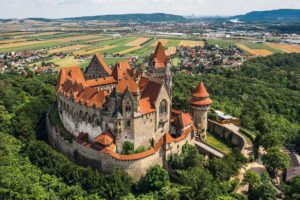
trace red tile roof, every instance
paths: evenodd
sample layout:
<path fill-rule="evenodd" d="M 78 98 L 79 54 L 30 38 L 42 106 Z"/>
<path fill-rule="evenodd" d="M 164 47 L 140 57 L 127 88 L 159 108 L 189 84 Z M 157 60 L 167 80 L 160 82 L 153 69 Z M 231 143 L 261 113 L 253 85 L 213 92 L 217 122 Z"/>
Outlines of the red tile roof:
<path fill-rule="evenodd" d="M 189 125 L 192 125 L 193 123 L 192 117 L 191 117 L 189 113 L 181 113 L 180 118 L 181 122 L 183 127 L 185 127 Z"/>
<path fill-rule="evenodd" d="M 148 97 L 140 99 L 139 103 L 140 105 L 140 113 L 144 115 L 145 114 L 151 113 L 155 111 L 154 107 L 151 104 L 150 99 L 151 98 Z"/>
<path fill-rule="evenodd" d="M 204 98 L 209 97 L 209 96 L 208 92 L 207 92 L 205 87 L 202 81 L 198 84 L 197 88 L 193 91 L 193 97 L 200 98 Z"/>
<path fill-rule="evenodd" d="M 74 82 L 81 83 L 85 81 L 83 74 L 80 68 L 78 67 L 68 67 L 61 69 L 57 85 L 56 86 L 56 91 L 59 92 L 61 88 L 61 87 L 65 82 L 67 80 L 71 80 L 69 81 Z"/>
<path fill-rule="evenodd" d="M 124 60 L 126 61 L 121 61 L 117 63 L 116 64 L 112 72 L 112 76 L 118 81 L 122 79 L 125 74 L 130 72 L 131 71 L 131 67 L 128 61 L 129 60 Z"/>
<path fill-rule="evenodd" d="M 93 96 L 97 94 L 97 89 L 89 87 L 87 88 L 86 88 L 80 93 L 79 94 L 77 97 L 77 101 L 75 102 L 78 102 L 82 104 L 86 104 L 89 99 L 93 97 Z"/>
<path fill-rule="evenodd" d="M 190 131 L 194 131 L 196 129 L 193 126 L 189 128 L 184 131 L 179 137 L 175 138 L 174 138 L 170 135 L 171 134 L 167 132 L 166 135 L 166 143 L 169 144 L 174 142 L 178 142 L 183 140 L 192 132 Z"/>
<path fill-rule="evenodd" d="M 91 107 L 94 106 L 97 108 L 103 107 L 101 106 L 104 104 L 106 96 L 108 95 L 108 93 L 104 91 L 100 91 L 97 93 L 92 97 L 88 100 L 87 101 L 87 106 Z"/>
<path fill-rule="evenodd" d="M 167 57 L 165 53 L 164 49 L 161 42 L 158 42 L 157 46 L 153 55 L 153 59 L 152 57 L 154 64 L 155 62 L 155 67 L 160 68 L 164 68 L 165 66 L 165 64 Z"/>
<path fill-rule="evenodd" d="M 207 92 L 205 87 L 203 83 L 204 82 L 200 82 L 195 90 L 192 95 L 192 98 L 190 99 L 190 103 L 195 106 L 204 106 L 211 105 L 212 103 L 212 101 L 209 97 L 208 99 L 209 95 L 208 92 Z"/>
<path fill-rule="evenodd" d="M 131 93 L 138 93 L 138 86 L 137 84 L 127 72 L 119 82 L 117 86 L 116 87 L 118 93 L 120 94 L 124 94 L 125 90 L 128 88 Z"/>
<path fill-rule="evenodd" d="M 211 105 L 212 104 L 212 100 L 209 98 L 207 98 L 203 100 L 192 100 L 189 102 L 193 105 L 198 106 L 204 106 Z"/>
<path fill-rule="evenodd" d="M 117 82 L 115 78 L 111 76 L 109 77 L 100 78 L 96 79 L 88 80 L 81 84 L 84 86 L 87 87 L 93 87 L 105 85 L 116 84 Z"/>
<path fill-rule="evenodd" d="M 139 88 L 142 92 L 144 90 L 149 80 L 147 77 L 141 77 L 138 83 Z"/>
<path fill-rule="evenodd" d="M 95 138 L 94 142 L 97 143 L 99 143 L 105 146 L 108 146 L 112 144 L 114 140 L 114 138 L 112 134 L 108 131 L 105 132 Z"/>

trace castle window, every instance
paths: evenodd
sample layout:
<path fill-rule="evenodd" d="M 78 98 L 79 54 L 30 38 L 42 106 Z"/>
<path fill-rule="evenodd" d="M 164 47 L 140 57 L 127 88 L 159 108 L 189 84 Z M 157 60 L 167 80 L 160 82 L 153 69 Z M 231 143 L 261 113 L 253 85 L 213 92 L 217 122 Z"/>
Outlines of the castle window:
<path fill-rule="evenodd" d="M 167 101 L 166 100 L 162 100 L 160 104 L 159 111 L 160 109 L 160 114 L 163 114 L 167 112 Z"/>
<path fill-rule="evenodd" d="M 129 119 L 126 124 L 127 128 L 130 128 L 131 124 L 131 121 Z"/>
<path fill-rule="evenodd" d="M 127 112 L 131 112 L 131 107 L 127 102 L 127 105 L 125 107 L 125 111 Z"/>

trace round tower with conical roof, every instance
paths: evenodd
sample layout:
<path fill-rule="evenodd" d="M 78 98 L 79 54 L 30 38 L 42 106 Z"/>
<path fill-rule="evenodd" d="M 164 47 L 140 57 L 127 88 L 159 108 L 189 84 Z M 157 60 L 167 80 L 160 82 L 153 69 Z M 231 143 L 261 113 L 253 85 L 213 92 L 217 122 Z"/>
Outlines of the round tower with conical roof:
<path fill-rule="evenodd" d="M 206 138 L 207 124 L 207 114 L 212 103 L 212 101 L 209 97 L 209 95 L 202 81 L 201 81 L 193 92 L 192 94 L 192 98 L 190 100 L 190 106 L 194 123 L 196 127 L 197 131 L 197 136 L 202 140 Z"/>

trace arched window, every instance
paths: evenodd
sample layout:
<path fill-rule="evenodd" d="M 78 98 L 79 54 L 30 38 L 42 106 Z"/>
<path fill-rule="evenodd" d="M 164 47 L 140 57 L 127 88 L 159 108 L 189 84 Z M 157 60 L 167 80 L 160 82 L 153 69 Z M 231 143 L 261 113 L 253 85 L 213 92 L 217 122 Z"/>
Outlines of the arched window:
<path fill-rule="evenodd" d="M 131 106 L 128 102 L 127 105 L 125 107 L 125 111 L 127 112 L 131 112 Z"/>
<path fill-rule="evenodd" d="M 165 99 L 161 101 L 159 109 L 160 114 L 163 114 L 167 113 L 168 109 L 167 101 Z"/>

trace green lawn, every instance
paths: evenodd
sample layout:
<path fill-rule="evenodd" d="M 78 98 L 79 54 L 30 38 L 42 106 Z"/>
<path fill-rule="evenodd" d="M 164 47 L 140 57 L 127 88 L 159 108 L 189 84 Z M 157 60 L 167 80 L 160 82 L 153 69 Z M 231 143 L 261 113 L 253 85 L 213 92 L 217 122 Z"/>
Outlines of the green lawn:
<path fill-rule="evenodd" d="M 205 142 L 214 147 L 218 149 L 226 154 L 228 154 L 232 152 L 232 147 L 226 143 L 224 139 L 219 137 L 220 136 L 214 135 L 216 134 L 207 133 L 207 138 Z"/>
<path fill-rule="evenodd" d="M 105 62 L 109 65 L 113 65 L 114 66 L 116 62 L 123 61 L 123 60 L 127 60 L 129 58 L 125 57 L 114 57 L 110 58 L 104 58 Z"/>
<path fill-rule="evenodd" d="M 172 63 L 174 67 L 177 67 L 181 62 L 180 58 L 177 57 L 172 59 Z"/>
<path fill-rule="evenodd" d="M 168 41 L 165 45 L 167 47 L 175 47 L 179 46 L 180 40 L 172 40 Z"/>
<path fill-rule="evenodd" d="M 142 44 L 140 45 L 147 47 L 153 44 L 154 40 L 154 38 L 150 38 L 150 39 Z"/>
<path fill-rule="evenodd" d="M 152 53 L 154 52 L 155 48 L 156 47 L 150 46 L 147 46 L 143 47 L 134 51 L 128 53 L 128 55 L 133 56 L 148 56 Z"/>

